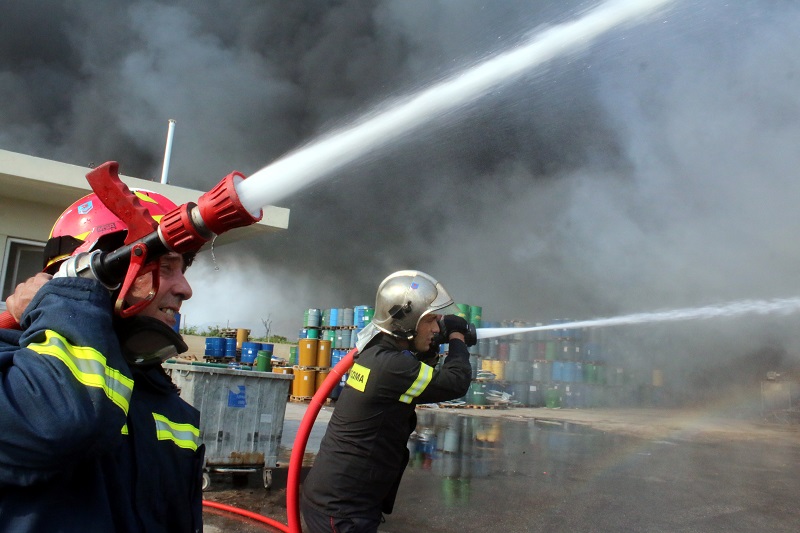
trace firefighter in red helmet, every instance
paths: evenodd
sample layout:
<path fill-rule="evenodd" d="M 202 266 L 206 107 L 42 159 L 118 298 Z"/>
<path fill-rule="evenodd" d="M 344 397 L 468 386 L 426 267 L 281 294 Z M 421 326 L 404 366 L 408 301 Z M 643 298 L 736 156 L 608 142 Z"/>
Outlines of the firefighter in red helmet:
<path fill-rule="evenodd" d="M 184 274 L 193 257 L 169 252 L 158 259 L 158 290 L 151 273 L 137 277 L 124 302 L 128 306 L 147 301 L 139 312 L 128 318 L 115 317 L 112 311 L 116 288 L 104 286 L 95 279 L 69 276 L 67 259 L 83 252 L 115 250 L 123 244 L 128 227 L 92 193 L 71 205 L 57 220 L 45 248 L 44 271 L 19 286 L 7 301 L 7 309 L 19 322 L 22 330 L 0 330 L 0 412 L 3 419 L 0 435 L 0 531 L 202 532 L 202 472 L 205 450 L 199 440 L 199 412 L 183 400 L 160 364 L 167 358 L 187 349 L 173 327 L 182 303 L 193 295 Z M 133 191 L 155 221 L 177 206 L 158 192 Z"/>
<path fill-rule="evenodd" d="M 77 254 L 96 250 L 111 251 L 123 245 L 127 230 L 125 224 L 91 193 L 80 199 L 62 213 L 54 225 L 44 251 L 43 272 L 55 274 L 66 259 Z M 169 291 L 159 291 L 158 300 L 150 303 L 139 315 L 156 318 L 171 327 L 175 325 L 181 302 L 191 297 L 191 289 L 182 275 L 194 259 L 194 253 L 180 255 L 172 253 L 162 257 L 159 278 L 165 282 L 171 282 Z M 162 217 L 177 207 L 172 201 L 159 193 L 143 190 L 133 190 L 134 194 L 156 222 L 160 222 Z M 135 290 L 128 296 L 127 304 L 136 304 L 149 293 L 150 275 L 137 278 Z"/>

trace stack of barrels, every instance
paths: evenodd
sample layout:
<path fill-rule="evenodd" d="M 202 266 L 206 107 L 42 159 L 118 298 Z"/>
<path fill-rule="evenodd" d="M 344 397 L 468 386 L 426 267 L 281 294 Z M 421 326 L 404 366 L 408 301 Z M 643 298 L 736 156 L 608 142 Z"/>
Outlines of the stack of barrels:
<path fill-rule="evenodd" d="M 531 346 L 524 334 L 480 340 L 478 346 L 481 357 L 481 378 L 487 382 L 487 388 L 507 393 L 520 405 L 526 406 L 538 404 L 539 385 L 532 382 L 532 351 Z M 501 327 L 522 328 L 528 325 L 519 321 L 507 321 L 499 323 L 486 323 L 486 327 Z"/>
<path fill-rule="evenodd" d="M 226 346 L 225 339 L 221 337 L 206 337 L 205 342 L 205 353 L 204 351 L 205 358 L 212 360 L 220 360 L 226 357 Z M 235 357 L 235 341 L 234 343 L 233 357 Z"/>
<path fill-rule="evenodd" d="M 250 330 L 246 329 L 225 329 L 221 330 L 218 337 L 207 337 L 205 344 L 205 358 L 215 362 L 239 362 L 241 353 L 241 346 L 242 340 L 247 340 Z"/>
<path fill-rule="evenodd" d="M 294 400 L 305 400 L 311 398 L 329 373 L 331 362 L 331 341 L 323 339 L 306 339 L 298 339 L 297 362 L 292 368 L 294 379 L 292 386 L 292 395 Z"/>
<path fill-rule="evenodd" d="M 274 347 L 273 343 L 268 343 L 244 341 L 242 343 L 241 356 L 240 360 L 242 364 L 251 366 L 253 370 L 266 371 L 272 371 L 272 363 L 271 363 Z"/>
<path fill-rule="evenodd" d="M 250 329 L 228 329 L 220 331 L 221 337 L 207 337 L 205 347 L 205 358 L 213 361 L 224 362 L 236 368 L 244 368 L 263 371 L 272 371 L 271 361 L 274 348 L 272 343 L 253 342 L 249 340 Z"/>
<path fill-rule="evenodd" d="M 486 401 L 487 385 L 486 381 L 480 378 L 480 356 L 479 347 L 477 344 L 469 348 L 470 354 L 470 364 L 472 372 L 472 382 L 466 395 L 461 400 L 470 405 L 485 405 Z M 457 309 L 455 314 L 463 318 L 477 329 L 483 327 L 482 312 L 482 307 L 473 305 L 463 304 L 455 304 Z M 446 348 L 446 344 L 441 347 Z"/>
<path fill-rule="evenodd" d="M 374 308 L 364 305 L 351 308 L 309 309 L 304 312 L 303 326 L 299 334 L 296 358 L 292 357 L 290 361 L 295 378 L 293 383 L 292 392 L 293 399 L 300 400 L 310 399 L 319 388 L 330 373 L 330 369 L 338 363 L 356 343 L 358 334 L 371 320 L 374 315 Z M 335 390 L 330 394 L 335 399 L 343 386 L 346 374 Z"/>
<path fill-rule="evenodd" d="M 371 321 L 374 314 L 374 308 L 364 305 L 351 308 L 311 309 L 305 310 L 303 327 L 298 334 L 299 339 L 321 339 L 331 341 L 332 349 L 343 349 L 348 350 L 355 347 L 358 333 Z"/>
<path fill-rule="evenodd" d="M 536 407 L 591 407 L 605 404 L 609 388 L 622 384 L 622 369 L 604 364 L 599 343 L 592 342 L 584 329 L 554 327 L 571 321 L 562 319 L 552 321 L 547 325 L 551 329 L 480 340 L 478 346 L 481 362 L 480 381 L 488 381 L 488 387 L 509 393 L 518 405 Z M 540 327 L 541 323 L 534 324 L 517 321 L 507 321 L 499 323 L 486 323 L 485 327 L 521 328 Z"/>

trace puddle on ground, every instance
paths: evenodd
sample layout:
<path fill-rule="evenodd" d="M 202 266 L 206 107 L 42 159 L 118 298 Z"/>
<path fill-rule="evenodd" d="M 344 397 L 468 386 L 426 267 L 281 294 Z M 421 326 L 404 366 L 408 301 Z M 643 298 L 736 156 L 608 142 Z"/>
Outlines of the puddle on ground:
<path fill-rule="evenodd" d="M 408 442 L 410 457 L 409 468 L 427 470 L 435 474 L 461 483 L 473 478 L 513 472 L 524 475 L 547 470 L 552 476 L 567 469 L 570 457 L 584 455 L 589 452 L 596 455 L 605 449 L 610 450 L 619 444 L 621 437 L 607 434 L 583 425 L 566 422 L 541 420 L 512 420 L 499 418 L 475 417 L 438 410 L 418 411 L 417 427 Z"/>
<path fill-rule="evenodd" d="M 796 533 L 800 515 L 795 496 L 800 492 L 800 446 L 777 446 L 769 440 L 696 442 L 666 439 L 644 439 L 597 430 L 585 425 L 559 421 L 518 418 L 477 416 L 468 409 L 419 409 L 417 429 L 408 442 L 410 460 L 400 486 L 394 508 L 379 529 L 380 533 L 424 532 L 429 533 L 460 533 L 476 531 L 501 531 L 505 533 L 549 533 L 556 531 L 697 531 L 720 533 L 759 531 Z M 216 492 L 218 499 L 249 508 L 285 523 L 287 513 L 279 500 L 265 498 L 265 490 L 256 483 L 245 490 Z M 264 532 L 264 527 L 225 519 L 207 512 L 207 532 Z M 278 476 L 274 490 L 285 494 Z"/>

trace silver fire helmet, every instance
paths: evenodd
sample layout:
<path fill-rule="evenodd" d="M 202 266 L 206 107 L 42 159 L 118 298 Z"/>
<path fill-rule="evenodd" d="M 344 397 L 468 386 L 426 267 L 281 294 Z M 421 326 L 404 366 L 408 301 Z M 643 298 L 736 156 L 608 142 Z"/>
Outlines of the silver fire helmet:
<path fill-rule="evenodd" d="M 379 330 L 394 336 L 410 340 L 416 336 L 416 330 L 420 320 L 426 315 L 434 312 L 441 311 L 453 304 L 453 300 L 441 284 L 431 276 L 420 271 L 407 270 L 396 272 L 388 276 L 380 285 L 377 292 L 374 316 L 372 322 Z"/>

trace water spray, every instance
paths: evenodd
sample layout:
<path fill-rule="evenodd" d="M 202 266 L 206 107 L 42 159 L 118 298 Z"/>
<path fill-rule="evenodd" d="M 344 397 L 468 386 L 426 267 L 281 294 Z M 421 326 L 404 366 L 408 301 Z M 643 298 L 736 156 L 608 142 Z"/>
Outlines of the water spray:
<path fill-rule="evenodd" d="M 583 328 L 592 328 L 673 321 L 696 320 L 702 320 L 716 318 L 729 318 L 749 314 L 778 314 L 787 315 L 800 311 L 800 298 L 785 298 L 766 300 L 743 300 L 725 304 L 652 312 L 639 313 L 621 316 L 519 328 L 477 328 L 478 339 L 485 339 L 517 334 L 540 331 Z"/>
<path fill-rule="evenodd" d="M 325 176 L 402 136 L 448 111 L 469 103 L 499 85 L 517 78 L 527 71 L 573 49 L 587 45 L 602 34 L 616 27 L 651 14 L 675 0 L 612 0 L 594 9 L 578 20 L 553 27 L 537 35 L 527 43 L 495 57 L 406 99 L 385 110 L 369 114 L 349 128 L 331 133 L 281 158 L 252 175 L 237 188 L 242 205 L 250 211 L 272 204 L 310 185 Z M 311 429 L 324 401 L 339 379 L 351 367 L 356 350 L 352 350 L 331 372 L 313 398 L 301 423 L 290 460 L 287 493 L 288 532 L 301 533 L 299 502 L 299 478 L 304 452 Z"/>
<path fill-rule="evenodd" d="M 325 136 L 281 158 L 252 175 L 239 189 L 242 202 L 250 210 L 273 204 L 351 162 L 357 160 L 449 111 L 471 102 L 501 84 L 514 80 L 530 70 L 565 53 L 588 45 L 599 36 L 614 28 L 652 14 L 675 0 L 611 0 L 590 11 L 580 19 L 552 27 L 538 34 L 522 45 L 487 60 L 463 72 L 400 101 L 391 107 L 368 114 L 353 125 Z"/>

